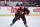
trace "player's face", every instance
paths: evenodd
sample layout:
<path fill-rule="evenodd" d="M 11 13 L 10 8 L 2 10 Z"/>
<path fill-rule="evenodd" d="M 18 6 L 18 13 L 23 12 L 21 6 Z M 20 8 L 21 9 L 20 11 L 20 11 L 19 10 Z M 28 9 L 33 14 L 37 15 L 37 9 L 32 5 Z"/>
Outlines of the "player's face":
<path fill-rule="evenodd" d="M 22 6 L 22 9 L 24 9 L 24 6 Z"/>

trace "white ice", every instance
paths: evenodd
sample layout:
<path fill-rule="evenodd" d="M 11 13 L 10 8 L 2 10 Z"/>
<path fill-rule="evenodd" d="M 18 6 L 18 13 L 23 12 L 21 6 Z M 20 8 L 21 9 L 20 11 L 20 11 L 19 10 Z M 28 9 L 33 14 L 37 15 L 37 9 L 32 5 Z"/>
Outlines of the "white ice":
<path fill-rule="evenodd" d="M 9 25 L 11 24 L 13 19 L 14 19 L 15 16 L 0 16 L 0 27 L 25 27 L 25 25 L 23 23 L 22 19 L 20 17 L 20 20 L 16 21 L 16 23 L 12 26 Z M 40 16 L 26 16 L 27 23 L 28 27 L 40 27 Z"/>

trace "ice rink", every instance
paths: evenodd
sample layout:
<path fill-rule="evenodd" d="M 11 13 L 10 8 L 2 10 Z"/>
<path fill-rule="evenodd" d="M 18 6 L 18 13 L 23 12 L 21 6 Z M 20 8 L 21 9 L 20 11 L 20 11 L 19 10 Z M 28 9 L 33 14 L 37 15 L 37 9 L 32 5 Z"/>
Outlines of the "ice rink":
<path fill-rule="evenodd" d="M 0 27 L 25 27 L 25 25 L 23 23 L 22 19 L 20 17 L 20 20 L 16 21 L 16 23 L 12 26 L 9 25 L 11 24 L 13 19 L 14 19 L 15 16 L 0 16 Z M 27 23 L 28 27 L 40 27 L 40 16 L 26 16 Z"/>

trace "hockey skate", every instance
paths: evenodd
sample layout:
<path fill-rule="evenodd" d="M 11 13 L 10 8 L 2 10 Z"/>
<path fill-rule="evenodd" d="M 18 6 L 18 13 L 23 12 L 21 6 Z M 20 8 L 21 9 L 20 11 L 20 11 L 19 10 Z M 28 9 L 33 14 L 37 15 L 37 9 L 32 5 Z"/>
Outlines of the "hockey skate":
<path fill-rule="evenodd" d="M 27 25 L 26 27 L 28 27 Z"/>
<path fill-rule="evenodd" d="M 26 27 L 28 27 L 27 24 Z"/>
<path fill-rule="evenodd" d="M 11 27 L 13 24 L 10 24 Z"/>

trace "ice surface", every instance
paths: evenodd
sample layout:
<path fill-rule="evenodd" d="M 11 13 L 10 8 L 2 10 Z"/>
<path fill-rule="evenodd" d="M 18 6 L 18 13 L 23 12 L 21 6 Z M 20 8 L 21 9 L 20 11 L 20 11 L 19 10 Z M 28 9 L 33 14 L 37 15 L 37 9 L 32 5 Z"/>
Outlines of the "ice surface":
<path fill-rule="evenodd" d="M 25 25 L 23 23 L 22 19 L 20 17 L 20 20 L 16 21 L 16 23 L 12 26 L 9 25 L 11 24 L 13 19 L 14 19 L 15 16 L 0 16 L 0 27 L 25 27 Z M 40 16 L 26 16 L 27 23 L 28 27 L 40 27 Z"/>

